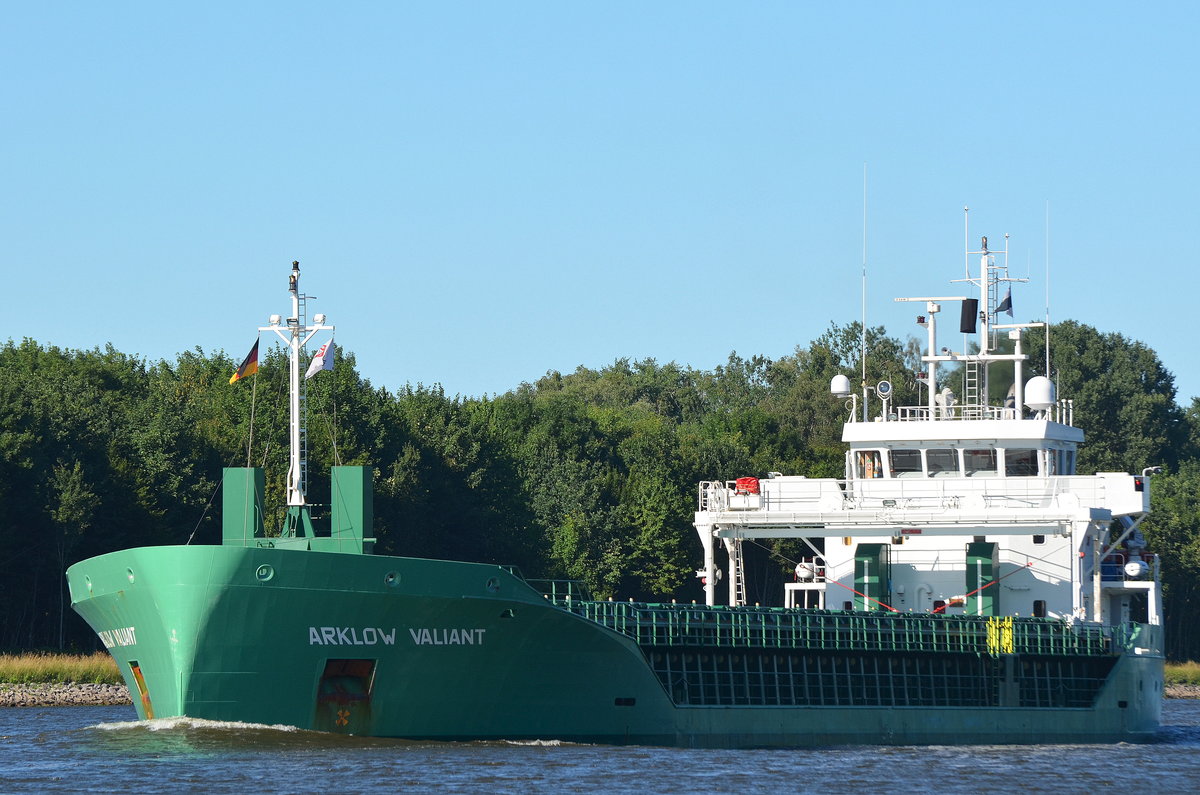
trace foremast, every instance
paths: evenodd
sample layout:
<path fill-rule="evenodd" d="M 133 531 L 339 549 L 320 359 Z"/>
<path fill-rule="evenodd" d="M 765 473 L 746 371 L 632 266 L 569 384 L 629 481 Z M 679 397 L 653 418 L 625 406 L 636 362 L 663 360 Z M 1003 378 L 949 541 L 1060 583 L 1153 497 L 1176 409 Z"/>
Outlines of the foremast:
<path fill-rule="evenodd" d="M 290 454 L 286 488 L 287 518 L 281 535 L 294 537 L 302 524 L 311 528 L 307 505 L 307 476 L 305 440 L 306 420 L 306 392 L 301 368 L 307 343 L 319 332 L 326 331 L 333 333 L 335 326 L 325 324 L 325 314 L 315 314 L 312 325 L 307 322 L 306 299 L 315 297 L 304 294 L 300 288 L 300 269 L 298 261 L 293 261 L 289 281 L 289 292 L 291 300 L 291 313 L 285 320 L 278 315 L 272 315 L 268 326 L 258 328 L 260 332 L 273 332 L 282 340 L 288 351 L 289 363 L 289 442 Z M 301 534 L 311 535 L 311 530 Z"/>

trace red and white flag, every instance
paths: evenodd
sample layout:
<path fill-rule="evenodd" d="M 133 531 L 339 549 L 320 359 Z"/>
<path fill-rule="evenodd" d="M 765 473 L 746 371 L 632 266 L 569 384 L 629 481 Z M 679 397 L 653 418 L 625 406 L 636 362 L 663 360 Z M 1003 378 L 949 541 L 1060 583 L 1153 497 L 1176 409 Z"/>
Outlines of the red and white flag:
<path fill-rule="evenodd" d="M 305 375 L 306 379 L 310 378 L 318 372 L 322 370 L 332 370 L 334 366 L 334 350 L 331 340 L 321 346 L 321 347 L 313 358 Z"/>

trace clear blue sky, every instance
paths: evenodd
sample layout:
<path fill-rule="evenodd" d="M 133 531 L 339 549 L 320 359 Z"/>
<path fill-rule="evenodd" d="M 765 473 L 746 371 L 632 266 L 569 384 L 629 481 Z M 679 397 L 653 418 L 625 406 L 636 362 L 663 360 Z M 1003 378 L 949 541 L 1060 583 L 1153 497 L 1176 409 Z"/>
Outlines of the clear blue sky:
<path fill-rule="evenodd" d="M 1051 313 L 1146 342 L 1176 376 L 1182 405 L 1200 393 L 1200 375 L 1191 334 L 1199 280 L 1189 245 L 1198 232 L 1197 4 L 656 2 L 428 3 L 79 3 L 6 5 L 0 36 L 0 262 L 5 284 L 0 336 L 78 348 L 106 344 L 156 360 L 199 345 L 241 359 L 269 314 L 287 312 L 286 276 L 293 258 L 302 261 L 306 286 L 375 385 L 441 382 L 450 394 L 500 393 L 547 372 L 648 357 L 711 369 L 733 351 L 777 357 L 860 315 L 864 163 L 868 170 L 868 322 L 902 338 L 918 331 L 897 295 L 946 294 L 963 261 L 962 207 L 971 205 L 972 238 L 1011 234 L 1014 274 L 1033 278 L 1013 291 L 1018 320 L 1044 315 L 1047 205 L 1050 213 Z"/>

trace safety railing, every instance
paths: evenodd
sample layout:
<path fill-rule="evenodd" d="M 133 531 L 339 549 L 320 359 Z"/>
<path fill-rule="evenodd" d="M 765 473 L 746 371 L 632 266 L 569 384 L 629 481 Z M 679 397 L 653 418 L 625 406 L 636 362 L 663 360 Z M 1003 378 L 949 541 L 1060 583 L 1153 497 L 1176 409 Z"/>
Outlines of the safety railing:
<path fill-rule="evenodd" d="M 578 601 L 587 601 L 591 599 L 590 593 L 583 581 L 573 580 L 543 579 L 525 579 L 526 583 L 543 595 L 546 599 L 557 604 L 568 603 Z"/>
<path fill-rule="evenodd" d="M 1006 407 L 968 403 L 960 404 L 956 403 L 949 406 L 936 406 L 931 409 L 927 406 L 908 406 L 896 408 L 893 421 L 927 421 L 932 419 L 941 420 L 1003 420 L 1022 419 L 1023 415 L 1014 407 Z M 1062 424 L 1073 425 L 1073 400 L 1063 399 L 1057 401 L 1044 412 L 1045 418 Z"/>
<path fill-rule="evenodd" d="M 907 422 L 936 420 L 977 420 L 981 419 L 998 420 L 1021 419 L 1017 409 L 986 405 L 976 405 L 956 404 L 948 407 L 936 406 L 931 410 L 928 406 L 912 406 L 900 407 L 896 410 L 895 421 Z"/>
<path fill-rule="evenodd" d="M 897 506 L 904 509 L 960 507 L 967 499 L 989 508 L 1033 508 L 1072 507 L 1076 504 L 1107 505 L 1109 490 L 1121 480 L 1106 476 L 899 478 L 873 480 L 795 479 L 761 481 L 761 492 L 753 495 L 738 494 L 732 481 L 703 481 L 698 485 L 698 507 L 701 512 L 753 509 L 758 511 L 807 513 Z M 1063 506 L 1063 496 L 1070 495 L 1071 506 Z"/>
<path fill-rule="evenodd" d="M 563 602 L 558 604 L 578 615 L 628 636 L 644 647 L 677 647 L 792 649 L 996 654 L 995 621 L 1005 621 L 1004 653 L 1100 656 L 1115 654 L 1123 646 L 1114 640 L 1114 628 L 1048 619 L 912 614 L 868 614 L 861 612 L 752 607 L 734 607 L 618 602 Z"/>

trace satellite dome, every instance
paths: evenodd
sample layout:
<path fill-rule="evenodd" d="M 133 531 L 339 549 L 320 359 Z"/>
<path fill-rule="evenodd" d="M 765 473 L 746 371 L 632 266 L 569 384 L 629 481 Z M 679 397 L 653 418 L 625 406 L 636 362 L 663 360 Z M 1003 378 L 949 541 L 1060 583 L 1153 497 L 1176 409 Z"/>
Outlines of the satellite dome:
<path fill-rule="evenodd" d="M 1052 382 L 1044 376 L 1035 376 L 1026 383 L 1025 390 L 1025 405 L 1036 411 L 1047 411 L 1055 404 L 1055 391 Z"/>
<path fill-rule="evenodd" d="M 848 397 L 851 393 L 851 389 L 849 380 L 847 376 L 840 374 L 833 377 L 830 384 L 830 392 L 837 397 Z"/>

